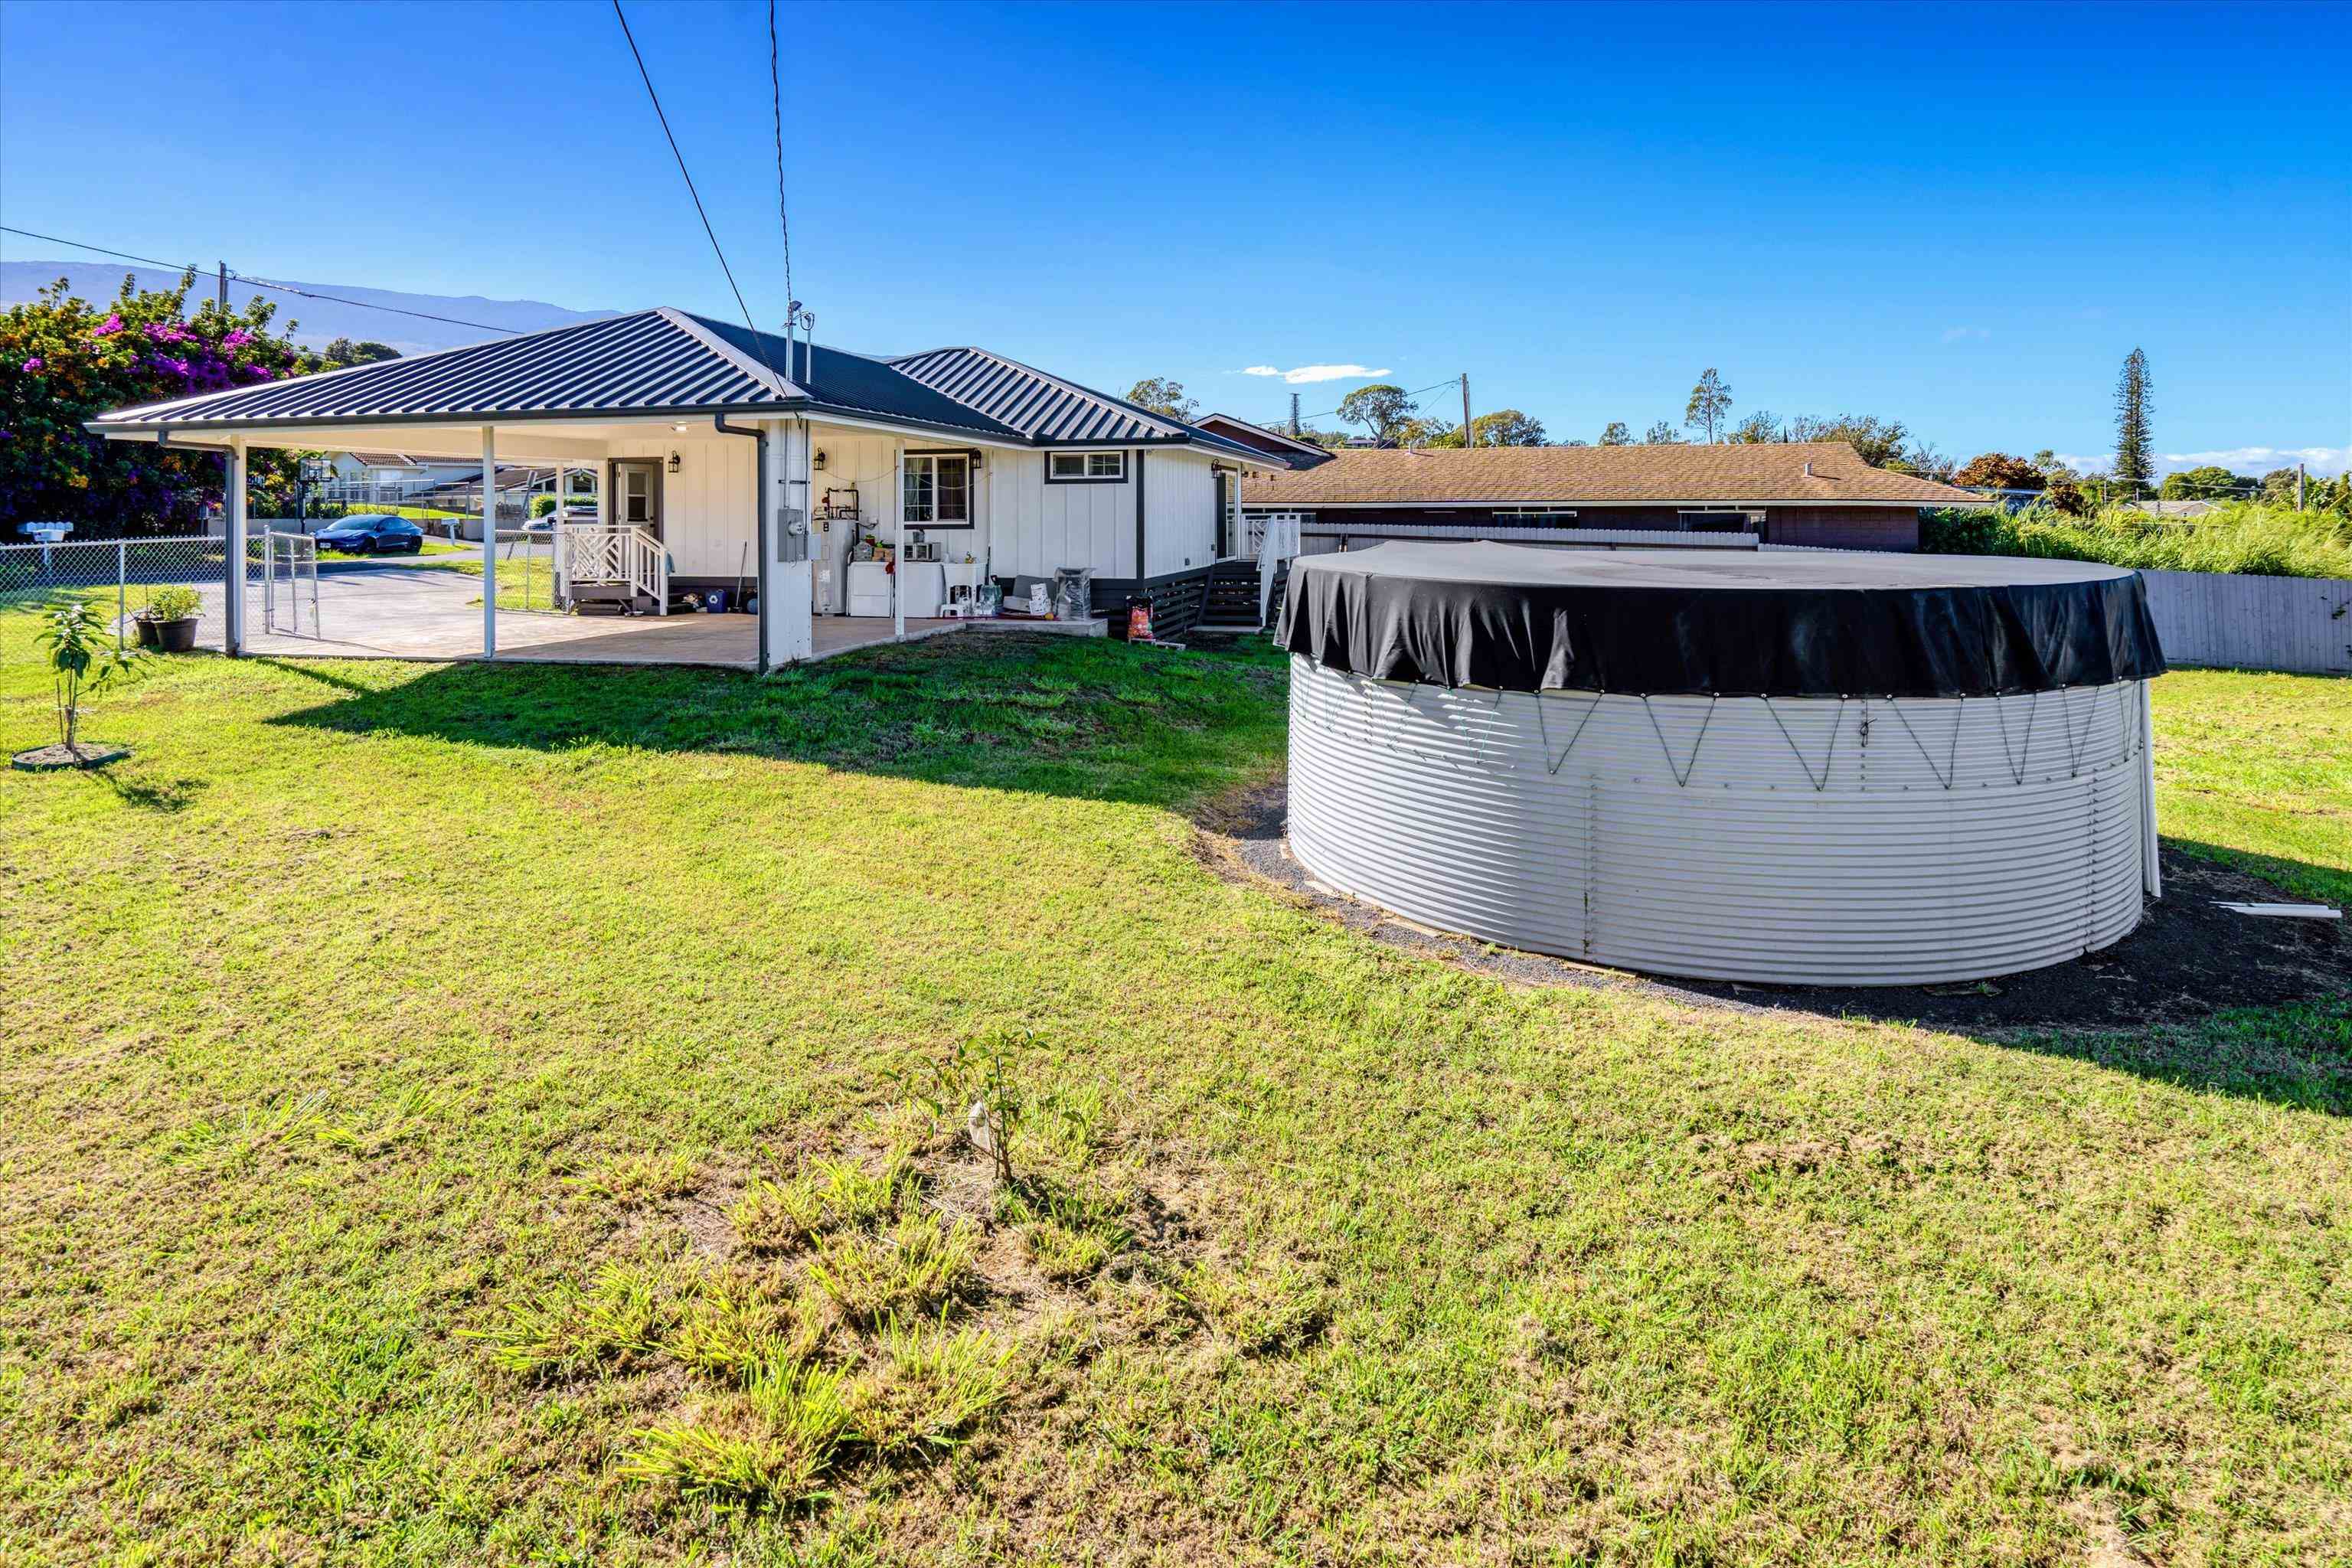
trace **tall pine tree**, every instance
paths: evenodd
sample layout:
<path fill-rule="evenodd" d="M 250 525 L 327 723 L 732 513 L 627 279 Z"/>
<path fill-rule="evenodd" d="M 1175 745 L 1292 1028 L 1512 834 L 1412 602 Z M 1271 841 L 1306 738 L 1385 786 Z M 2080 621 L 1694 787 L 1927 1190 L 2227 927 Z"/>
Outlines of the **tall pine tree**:
<path fill-rule="evenodd" d="M 2114 471 L 2115 479 L 2128 487 L 2128 493 L 2136 496 L 2152 479 L 2149 419 L 2152 410 L 2150 384 L 2145 353 L 2137 346 L 2124 363 L 2116 395 L 2116 441 Z"/>

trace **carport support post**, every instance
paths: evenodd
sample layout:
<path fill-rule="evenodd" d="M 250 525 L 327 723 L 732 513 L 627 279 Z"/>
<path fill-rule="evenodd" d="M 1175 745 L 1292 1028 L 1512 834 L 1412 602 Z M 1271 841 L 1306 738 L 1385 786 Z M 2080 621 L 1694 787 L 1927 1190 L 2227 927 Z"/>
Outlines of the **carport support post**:
<path fill-rule="evenodd" d="M 228 657 L 238 657 L 244 652 L 245 636 L 247 533 L 247 460 L 243 437 L 231 437 L 226 453 L 224 507 L 225 564 L 224 632 L 225 650 Z"/>
<path fill-rule="evenodd" d="M 905 481 L 905 441 L 901 438 L 894 441 L 894 475 L 892 499 L 894 522 L 892 577 L 895 639 L 903 641 L 905 635 L 905 612 L 904 585 L 907 579 Z"/>
<path fill-rule="evenodd" d="M 486 660 L 496 658 L 496 511 L 494 426 L 481 426 L 482 452 L 482 520 L 483 655 Z"/>

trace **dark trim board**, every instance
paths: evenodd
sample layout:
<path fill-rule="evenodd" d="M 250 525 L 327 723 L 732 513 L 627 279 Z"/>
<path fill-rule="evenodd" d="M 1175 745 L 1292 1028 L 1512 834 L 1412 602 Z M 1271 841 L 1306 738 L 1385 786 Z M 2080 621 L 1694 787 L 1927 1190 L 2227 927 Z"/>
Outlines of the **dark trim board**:
<path fill-rule="evenodd" d="M 1139 579 L 1143 577 L 1148 569 L 1148 557 L 1146 553 L 1146 525 L 1144 454 L 1140 449 L 1132 454 L 1134 489 L 1135 563 Z"/>

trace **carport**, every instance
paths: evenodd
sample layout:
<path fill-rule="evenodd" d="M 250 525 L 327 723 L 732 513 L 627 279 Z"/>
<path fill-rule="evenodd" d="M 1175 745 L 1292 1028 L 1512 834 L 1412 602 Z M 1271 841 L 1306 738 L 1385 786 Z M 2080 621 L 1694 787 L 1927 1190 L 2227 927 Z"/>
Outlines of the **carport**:
<path fill-rule="evenodd" d="M 228 652 L 719 665 L 763 670 L 856 647 L 956 630 L 969 622 L 908 614 L 903 593 L 882 616 L 816 616 L 810 534 L 826 524 L 809 500 L 854 457 L 877 473 L 870 489 L 886 501 L 851 527 L 896 530 L 904 520 L 910 456 L 952 449 L 980 469 L 982 453 L 1026 447 L 1013 432 L 879 362 L 763 333 L 731 339 L 698 317 L 661 309 L 486 343 L 110 413 L 89 426 L 100 436 L 220 452 L 226 466 L 227 575 L 205 605 L 223 618 Z M 421 562 L 321 563 L 297 617 L 258 613 L 261 594 L 239 588 L 240 564 L 278 559 L 281 542 L 248 516 L 247 456 L 267 450 L 380 450 L 479 462 L 487 489 L 502 464 L 598 473 L 598 518 L 554 530 L 552 574 L 570 608 L 627 614 L 537 613 L 499 605 L 499 530 L 484 527 L 477 576 Z M 689 595 L 714 590 L 758 599 L 756 615 L 690 613 Z"/>

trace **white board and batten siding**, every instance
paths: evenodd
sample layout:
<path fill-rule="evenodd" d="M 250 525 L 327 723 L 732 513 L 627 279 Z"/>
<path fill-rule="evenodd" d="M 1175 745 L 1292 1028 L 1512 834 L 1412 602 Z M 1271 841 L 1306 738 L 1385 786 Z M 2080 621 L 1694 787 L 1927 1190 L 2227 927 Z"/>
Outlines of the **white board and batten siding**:
<path fill-rule="evenodd" d="M 1154 578 L 1210 564 L 1214 560 L 1217 496 L 1213 461 L 1189 451 L 1154 451 L 1147 462 L 1145 496 L 1147 515 L 1144 576 Z"/>
<path fill-rule="evenodd" d="M 2143 570 L 2148 605 L 2168 662 L 2310 674 L 2352 675 L 2352 581 Z"/>
<path fill-rule="evenodd" d="M 989 500 L 992 508 L 992 569 L 996 575 L 1050 576 L 1056 566 L 1090 565 L 1102 576 L 1123 577 L 1134 575 L 1135 510 L 1133 454 L 1129 453 L 1127 476 L 1117 482 L 1047 483 L 1045 453 L 992 451 L 987 455 Z"/>
<path fill-rule="evenodd" d="M 1216 491 L 1211 459 L 1181 449 L 1153 451 L 1144 459 L 1145 560 L 1139 573 L 1136 552 L 1136 452 L 1129 451 L 1127 476 L 1118 482 L 1047 483 L 1045 452 L 982 448 L 973 489 L 974 529 L 933 531 L 928 535 L 957 557 L 968 552 L 989 561 L 995 574 L 1048 576 L 1058 566 L 1084 565 L 1108 578 L 1156 577 L 1208 565 L 1214 557 Z M 677 576 L 731 578 L 740 567 L 745 542 L 752 538 L 756 444 L 744 438 L 715 438 L 698 431 L 615 441 L 611 457 L 660 460 L 663 533 Z M 827 463 L 813 479 L 818 502 L 827 489 L 856 489 L 861 527 L 891 542 L 897 533 L 896 443 L 887 434 L 817 424 L 811 437 Z M 908 437 L 910 451 L 965 449 L 952 439 Z M 667 471 L 672 452 L 680 458 L 677 473 Z"/>
<path fill-rule="evenodd" d="M 1118 482 L 1048 482 L 1046 453 L 991 451 L 986 454 L 987 543 L 995 574 L 1048 576 L 1060 566 L 1091 566 L 1098 576 L 1112 578 L 1156 577 L 1208 565 L 1214 556 L 1216 491 L 1211 460 L 1189 450 L 1129 451 L 1126 473 Z M 1139 570 L 1135 557 L 1138 458 L 1143 488 L 1145 556 Z"/>
<path fill-rule="evenodd" d="M 610 458 L 659 459 L 663 464 L 660 496 L 663 539 L 670 558 L 673 576 L 731 578 L 740 571 L 757 571 L 744 546 L 753 539 L 757 444 L 747 438 L 714 437 L 697 433 L 612 441 Z M 667 459 L 673 451 L 681 458 L 678 473 L 667 472 Z"/>

